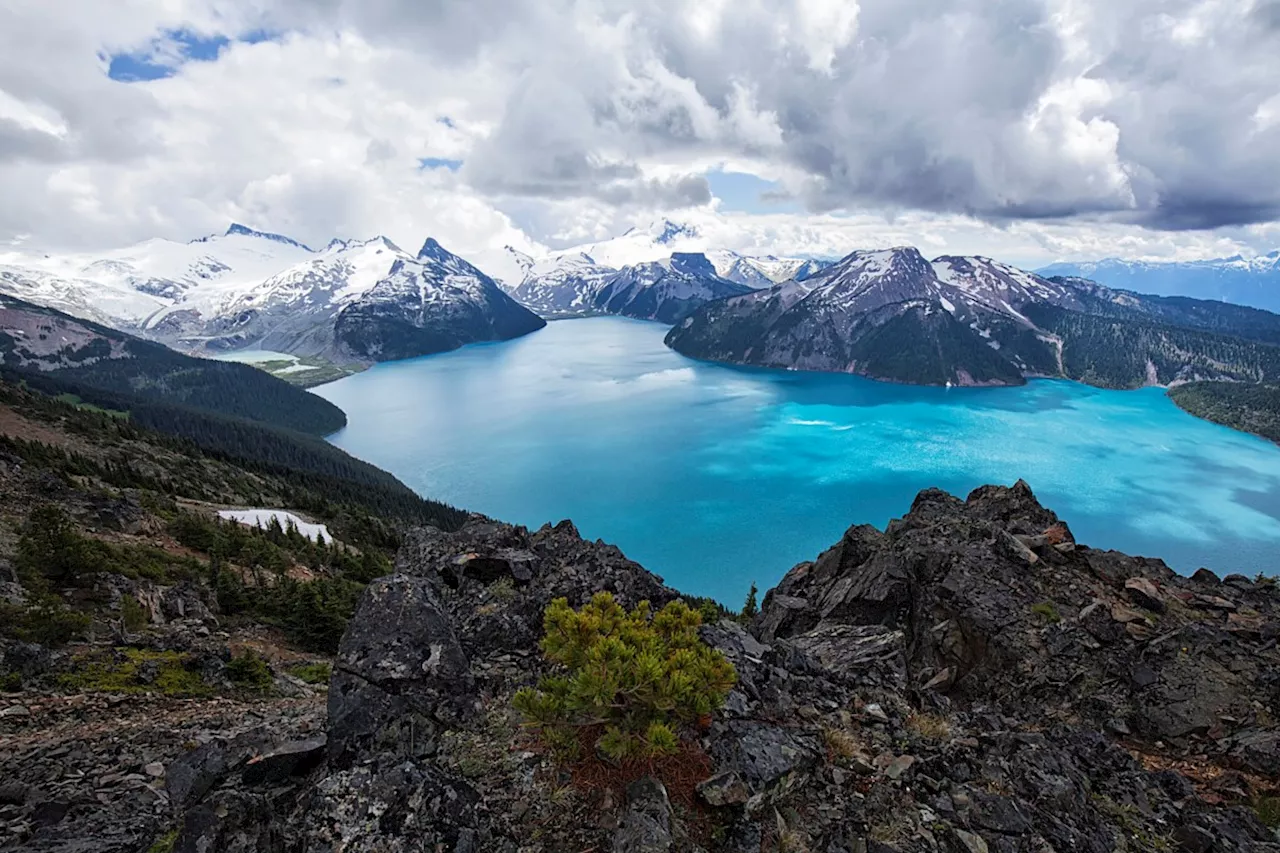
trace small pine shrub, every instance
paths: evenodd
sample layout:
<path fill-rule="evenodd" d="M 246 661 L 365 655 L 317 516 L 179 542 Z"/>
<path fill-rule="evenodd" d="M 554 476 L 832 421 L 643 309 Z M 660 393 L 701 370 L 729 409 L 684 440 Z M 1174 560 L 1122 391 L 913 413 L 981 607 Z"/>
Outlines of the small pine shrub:
<path fill-rule="evenodd" d="M 268 691 L 273 686 L 273 680 L 270 669 L 266 661 L 257 654 L 254 650 L 250 649 L 232 658 L 226 665 L 226 675 L 233 684 L 242 689 L 260 693 Z"/>
<path fill-rule="evenodd" d="M 582 730 L 602 731 L 595 745 L 600 754 L 613 761 L 664 756 L 679 752 L 679 727 L 701 719 L 721 707 L 737 676 L 732 666 L 721 653 L 706 645 L 697 634 L 703 615 L 682 601 L 673 601 L 655 614 L 647 601 L 628 613 L 609 593 L 599 593 L 578 612 L 563 599 L 552 601 L 544 615 L 545 635 L 541 645 L 546 658 L 563 666 L 565 673 L 544 678 L 537 689 L 524 688 L 514 696 L 513 705 L 556 753 L 566 758 L 576 755 Z"/>
<path fill-rule="evenodd" d="M 121 614 L 125 630 L 130 633 L 136 633 L 146 627 L 150 621 L 150 614 L 133 595 L 123 595 L 121 601 Z"/>

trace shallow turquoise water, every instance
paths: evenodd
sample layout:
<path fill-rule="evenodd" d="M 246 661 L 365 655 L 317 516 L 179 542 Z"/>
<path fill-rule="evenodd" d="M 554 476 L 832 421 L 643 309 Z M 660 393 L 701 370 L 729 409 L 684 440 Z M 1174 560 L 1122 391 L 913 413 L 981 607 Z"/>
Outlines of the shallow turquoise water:
<path fill-rule="evenodd" d="M 1280 447 L 1181 413 L 1158 389 L 1116 393 L 1062 381 L 1037 381 L 1016 389 L 942 389 L 892 385 L 848 376 L 732 368 L 690 361 L 661 345 L 666 326 L 611 317 L 555 322 L 523 339 L 383 365 L 314 390 L 346 410 L 350 425 L 330 440 L 360 457 L 389 470 L 425 495 L 532 527 L 570 517 L 585 536 L 609 540 L 680 589 L 738 605 L 752 580 L 767 589 L 789 568 L 835 542 L 848 525 L 865 521 L 880 526 L 905 513 L 918 490 L 935 485 L 962 496 L 977 485 L 1026 479 L 1042 501 L 1065 519 L 1081 543 L 1163 558 L 1175 568 L 1275 573 L 1274 549 L 1280 542 Z"/>

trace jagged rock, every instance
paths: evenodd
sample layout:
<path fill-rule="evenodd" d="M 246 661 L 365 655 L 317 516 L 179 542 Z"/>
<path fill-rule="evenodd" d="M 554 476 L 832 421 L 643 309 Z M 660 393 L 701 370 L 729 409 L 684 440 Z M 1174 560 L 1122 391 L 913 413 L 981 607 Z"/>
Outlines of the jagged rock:
<path fill-rule="evenodd" d="M 256 729 L 229 739 L 215 739 L 181 756 L 166 768 L 165 783 L 171 802 L 180 809 L 194 805 L 228 773 L 240 767 L 271 744 L 273 735 L 267 729 Z"/>
<path fill-rule="evenodd" d="M 266 797 L 259 794 L 230 790 L 220 790 L 208 799 L 193 806 L 184 813 L 179 835 L 173 847 L 174 853 L 257 853 L 279 848 L 278 833 L 273 826 L 276 817 Z"/>
<path fill-rule="evenodd" d="M 1174 829 L 1172 836 L 1179 849 L 1185 853 L 1208 853 L 1212 848 L 1214 841 L 1213 834 L 1193 824 L 1185 824 Z"/>
<path fill-rule="evenodd" d="M 672 850 L 674 842 L 671 831 L 672 815 L 667 793 L 663 785 L 651 777 L 645 777 L 631 784 L 627 790 L 628 808 L 622 824 L 613 838 L 612 853 L 665 853 Z"/>
<path fill-rule="evenodd" d="M 988 853 L 989 849 L 987 842 L 979 835 L 957 828 L 953 828 L 952 831 L 954 835 L 968 853 Z"/>
<path fill-rule="evenodd" d="M 902 632 L 877 625 L 855 625 L 833 624 L 823 626 L 783 641 L 786 646 L 800 651 L 812 657 L 834 679 L 853 684 L 901 685 L 905 678 L 905 639 Z"/>
<path fill-rule="evenodd" d="M 736 769 L 747 784 L 754 790 L 758 791 L 772 784 L 788 773 L 810 769 L 817 761 L 820 753 L 816 737 L 811 734 L 790 730 L 768 723 L 744 720 L 729 722 L 720 737 L 715 738 L 711 751 L 719 766 Z"/>
<path fill-rule="evenodd" d="M 1243 769 L 1274 779 L 1280 779 L 1280 731 L 1267 731 L 1255 730 L 1241 733 L 1235 737 L 1236 744 L 1231 751 L 1231 758 Z"/>
<path fill-rule="evenodd" d="M 165 620 L 193 619 L 202 622 L 216 622 L 211 605 L 216 607 L 207 587 L 196 584 L 190 581 L 185 581 L 173 586 L 162 589 L 159 598 L 159 610 Z"/>
<path fill-rule="evenodd" d="M 746 803 L 750 796 L 750 793 L 737 771 L 723 771 L 697 785 L 697 792 L 707 804 L 716 807 Z"/>
<path fill-rule="evenodd" d="M 409 760 L 395 763 L 361 766 L 330 774 L 317 784 L 296 824 L 307 850 L 342 850 L 351 853 L 415 853 L 422 850 L 473 851 L 477 853 L 497 848 L 484 825 L 484 810 L 477 793 L 469 784 L 451 777 L 432 764 Z"/>
<path fill-rule="evenodd" d="M 430 583 L 425 578 L 395 575 L 374 581 L 367 588 L 341 644 L 328 695 L 330 753 L 336 757 L 365 747 L 376 741 L 385 746 L 389 740 L 411 755 L 426 747 L 441 724 L 456 723 L 473 711 L 474 683 L 467 658 L 458 641 L 449 618 Z"/>
<path fill-rule="evenodd" d="M 534 532 L 474 517 L 455 533 L 424 528 L 407 536 L 393 576 L 371 583 L 344 638 L 331 685 L 328 747 L 321 749 L 318 732 L 275 725 L 210 740 L 169 763 L 165 785 L 182 829 L 177 850 L 500 853 L 605 850 L 746 853 L 778 840 L 779 814 L 790 838 L 818 853 L 957 853 L 1070 850 L 1074 853 L 1114 853 L 1122 839 L 1174 837 L 1184 848 L 1216 853 L 1280 853 L 1273 835 L 1243 807 L 1257 780 L 1274 785 L 1277 728 L 1264 711 L 1280 704 L 1280 652 L 1267 633 L 1280 605 L 1268 584 L 1180 579 L 1160 563 L 1078 546 L 1065 526 L 1021 484 L 977 489 L 964 500 L 930 489 L 883 532 L 853 526 L 827 553 L 788 572 L 749 629 L 729 619 L 701 627 L 701 637 L 731 659 L 740 677 L 721 711 L 685 730 L 699 776 L 680 779 L 679 795 L 715 805 L 716 833 L 699 835 L 656 783 L 639 783 L 627 797 L 597 774 L 583 790 L 521 731 L 510 694 L 553 670 L 537 652 L 543 609 L 559 595 L 578 606 L 605 588 L 629 605 L 645 598 L 660 606 L 676 594 L 611 546 L 583 541 L 568 522 Z M 70 825 L 83 853 L 146 850 L 164 826 L 158 817 L 130 832 L 117 806 L 94 813 L 78 800 L 58 825 L 32 832 L 31 817 L 37 803 L 70 801 L 41 780 L 59 782 L 63 763 L 84 770 L 89 796 L 131 797 L 167 821 L 169 807 L 145 768 L 159 757 L 139 748 L 99 753 L 81 741 L 67 754 L 44 749 L 13 759 L 0 750 L 0 771 L 41 791 L 0 809 L 0 828 L 21 824 L 31 851 L 58 851 L 58 834 Z M 1162 614 L 1140 612 L 1130 595 L 1148 580 L 1168 607 Z M 1186 762 L 1201 762 L 1212 787 L 1179 775 Z M 33 718 L 0 723 L 25 735 L 44 712 L 32 700 Z M 165 626 L 174 638 L 192 635 L 185 625 Z M 1036 553 L 1031 562 L 1009 540 Z"/>
<path fill-rule="evenodd" d="M 273 784 L 283 781 L 291 776 L 305 774 L 318 765 L 325 755 L 327 741 L 324 736 L 301 741 L 289 743 L 274 748 L 268 752 L 255 756 L 248 761 L 242 771 L 242 779 L 246 785 Z"/>
<path fill-rule="evenodd" d="M 1124 587 L 1132 600 L 1141 607 L 1159 613 L 1164 612 L 1166 606 L 1156 586 L 1150 579 L 1143 577 L 1132 577 L 1125 581 Z"/>
<path fill-rule="evenodd" d="M 4 650 L 0 662 L 0 670 L 19 675 L 24 682 L 43 676 L 51 670 L 53 665 L 53 655 L 50 649 L 37 643 L 12 642 Z"/>

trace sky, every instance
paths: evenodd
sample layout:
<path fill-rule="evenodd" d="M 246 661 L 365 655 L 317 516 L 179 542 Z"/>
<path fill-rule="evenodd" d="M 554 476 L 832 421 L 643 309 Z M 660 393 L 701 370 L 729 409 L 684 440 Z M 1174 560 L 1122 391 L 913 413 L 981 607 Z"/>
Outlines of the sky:
<path fill-rule="evenodd" d="M 531 254 L 601 240 L 663 217 L 691 224 L 721 249 L 837 257 L 855 249 L 911 243 L 929 254 L 983 254 L 1026 265 L 1104 257 L 1179 259 L 1261 253 L 1280 247 L 1280 0 L 693 0 L 57 0 L 4 0 L 0 19 L 0 247 L 49 252 L 113 248 L 156 237 L 182 240 L 223 230 L 233 221 L 323 246 L 332 237 L 386 237 L 413 246 L 429 235 L 464 255 L 509 245 Z"/>

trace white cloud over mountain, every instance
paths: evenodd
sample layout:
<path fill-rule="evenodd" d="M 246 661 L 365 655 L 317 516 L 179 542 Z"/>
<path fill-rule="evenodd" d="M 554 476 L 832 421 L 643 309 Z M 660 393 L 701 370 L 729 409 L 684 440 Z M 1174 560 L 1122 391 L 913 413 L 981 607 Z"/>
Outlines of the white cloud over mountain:
<path fill-rule="evenodd" d="M 663 214 L 694 222 L 727 249 L 840 255 L 852 248 L 910 242 L 948 252 L 980 252 L 1023 262 L 1092 256 L 1191 257 L 1275 248 L 1280 232 L 1280 3 L 1212 0 L 927 0 L 672 2 L 665 0 L 380 0 L 60 0 L 8 0 L 0 14 L 0 239 L 50 249 L 117 246 L 154 236 L 183 239 L 240 221 L 321 244 L 334 235 L 386 235 L 412 245 L 431 233 L 466 255 L 511 245 L 530 252 L 599 240 Z M 724 171 L 759 176 L 776 204 L 725 202 Z"/>

